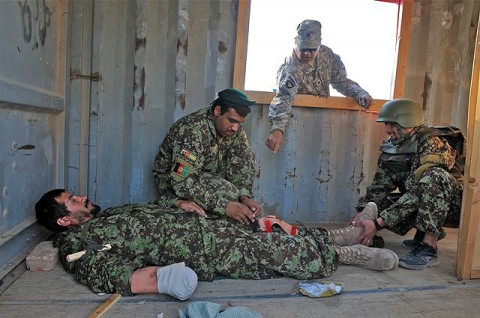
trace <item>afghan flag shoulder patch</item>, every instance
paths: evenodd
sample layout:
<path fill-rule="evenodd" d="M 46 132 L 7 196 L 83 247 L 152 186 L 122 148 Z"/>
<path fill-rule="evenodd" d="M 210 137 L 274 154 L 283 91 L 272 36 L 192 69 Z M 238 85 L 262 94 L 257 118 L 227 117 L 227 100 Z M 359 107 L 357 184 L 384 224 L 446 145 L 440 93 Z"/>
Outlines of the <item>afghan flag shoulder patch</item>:
<path fill-rule="evenodd" d="M 191 164 L 181 158 L 177 158 L 177 160 L 174 165 L 172 170 L 171 175 L 175 180 L 180 181 L 184 179 L 188 176 L 192 169 Z"/>

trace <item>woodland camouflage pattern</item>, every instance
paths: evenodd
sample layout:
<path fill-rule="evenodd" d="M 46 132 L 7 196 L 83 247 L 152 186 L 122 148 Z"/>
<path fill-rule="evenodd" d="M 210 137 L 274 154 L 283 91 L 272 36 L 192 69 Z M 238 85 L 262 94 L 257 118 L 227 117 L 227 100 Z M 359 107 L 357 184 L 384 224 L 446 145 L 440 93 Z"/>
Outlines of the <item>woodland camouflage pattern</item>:
<path fill-rule="evenodd" d="M 283 132 L 287 125 L 292 109 L 292 104 L 296 94 L 305 94 L 323 97 L 330 97 L 329 85 L 342 94 L 348 97 L 352 97 L 356 100 L 361 97 L 369 94 L 359 84 L 347 78 L 347 73 L 344 65 L 339 56 L 326 46 L 321 45 L 314 61 L 316 67 L 300 61 L 293 50 L 292 56 L 286 58 L 285 62 L 281 65 L 277 73 L 277 92 L 270 105 L 269 110 L 269 118 L 272 124 L 272 130 L 279 130 Z"/>
<path fill-rule="evenodd" d="M 263 279 L 286 276 L 298 279 L 316 279 L 330 276 L 337 269 L 338 259 L 328 239 L 328 231 L 321 229 L 300 229 L 298 236 L 290 236 L 281 231 L 268 233 L 253 233 L 252 229 L 226 217 L 207 219 L 179 209 L 166 209 L 154 204 L 130 204 L 106 210 L 87 223 L 58 234 L 54 241 L 54 245 L 59 247 L 62 262 L 66 269 L 73 274 L 78 281 L 86 285 L 94 292 L 117 293 L 131 295 L 129 278 L 134 270 L 148 266 L 163 266 L 183 261 L 196 272 L 200 280 L 212 280 L 217 274 L 234 278 Z M 98 246 L 111 243 L 111 250 L 99 252 L 94 251 L 71 263 L 66 262 L 66 255 L 84 250 L 92 250 L 92 246 Z"/>
<path fill-rule="evenodd" d="M 399 140 L 393 141 L 389 139 L 385 140 L 381 146 L 381 152 L 375 176 L 371 185 L 367 187 L 366 194 L 359 201 L 356 207 L 358 211 L 362 210 L 368 201 L 372 201 L 376 203 L 379 209 L 379 215 L 385 222 L 386 228 L 400 235 L 404 235 L 414 227 L 425 232 L 430 232 L 438 236 L 443 226 L 458 227 L 460 216 L 462 193 L 462 183 L 453 176 L 456 153 L 444 138 L 430 135 L 427 127 L 419 126 L 412 133 Z M 401 193 L 398 201 L 391 200 L 389 194 L 398 187 Z"/>
<path fill-rule="evenodd" d="M 194 201 L 208 211 L 212 211 L 215 215 L 224 215 L 228 201 L 238 201 L 241 196 L 253 197 L 251 193 L 254 175 L 254 157 L 249 145 L 245 131 L 240 127 L 237 133 L 228 138 L 224 137 L 219 141 L 212 117 L 211 106 L 186 116 L 173 124 L 161 145 L 155 160 L 153 171 L 156 183 L 160 196 L 156 203 L 166 207 L 173 207 L 177 198 Z"/>

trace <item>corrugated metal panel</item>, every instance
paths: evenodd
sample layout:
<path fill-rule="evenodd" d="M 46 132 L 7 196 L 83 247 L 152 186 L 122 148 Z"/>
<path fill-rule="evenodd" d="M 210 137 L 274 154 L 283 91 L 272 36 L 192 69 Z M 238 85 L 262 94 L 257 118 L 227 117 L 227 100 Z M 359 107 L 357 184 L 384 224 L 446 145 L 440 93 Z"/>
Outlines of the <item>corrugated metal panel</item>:
<path fill-rule="evenodd" d="M 0 54 L 1 58 L 0 79 L 0 181 L 1 188 L 0 201 L 0 278 L 21 261 L 28 251 L 40 240 L 50 234 L 35 224 L 34 203 L 48 189 L 63 185 L 64 157 L 63 153 L 64 133 L 65 29 L 66 5 L 64 1 L 45 1 L 34 4 L 24 1 L 1 1 L 0 6 L 1 35 Z"/>
<path fill-rule="evenodd" d="M 236 8 L 236 1 L 144 1 L 94 2 L 93 71 L 101 73 L 101 80 L 93 85 L 91 109 L 89 181 L 88 194 L 105 207 L 126 202 L 149 200 L 156 195 L 151 172 L 151 166 L 159 145 L 173 121 L 206 105 L 214 99 L 216 92 L 230 85 L 234 58 L 234 43 Z M 268 134 L 267 106 L 255 108 L 246 125 L 250 140 L 257 157 L 258 178 L 255 182 L 255 195 L 262 202 L 267 213 L 275 213 L 290 221 L 315 222 L 345 222 L 353 212 L 353 206 L 373 177 L 377 156 L 377 147 L 383 137 L 383 126 L 374 122 L 376 115 L 362 112 L 305 108 L 297 107 L 287 133 L 283 150 L 277 155 L 271 154 L 263 144 Z M 425 82 L 412 56 L 414 67 L 409 67 L 407 96 L 414 98 L 417 90 Z M 424 12 L 417 27 L 421 34 L 428 34 L 433 25 L 423 23 Z M 422 51 L 422 42 L 413 37 L 411 51 Z M 460 99 L 452 112 L 465 113 L 466 106 Z M 469 77 L 464 70 L 457 70 L 454 76 L 465 81 Z M 469 39 L 465 38 L 457 47 L 469 47 Z M 428 65 L 439 56 L 425 56 Z M 435 6 L 428 1 L 420 1 L 422 7 Z M 450 122 L 461 124 L 460 116 Z M 446 84 L 433 81 L 433 87 Z M 468 60 L 474 52 L 468 49 Z M 442 46 L 439 41 L 431 49 Z M 430 121 L 437 112 L 428 115 Z M 466 13 L 459 16 L 468 20 Z M 456 83 L 449 83 L 452 90 Z M 471 9 L 479 7 L 468 4 Z"/>
<path fill-rule="evenodd" d="M 298 221 L 308 223 L 344 222 L 349 219 L 354 212 L 353 207 L 368 181 L 372 180 L 376 161 L 378 144 L 384 137 L 382 125 L 374 123 L 376 115 L 364 112 L 305 108 L 294 108 L 294 115 L 287 130 L 282 148 L 277 154 L 273 154 L 264 144 L 270 128 L 266 122 L 268 106 L 257 106 L 246 126 L 249 133 L 252 146 L 256 155 L 257 177 L 254 187 L 255 195 L 262 204 L 265 213 L 278 215 L 289 221 Z M 367 154 L 371 157 L 367 163 L 363 159 Z"/>
<path fill-rule="evenodd" d="M 228 86 L 225 80 L 231 78 L 233 68 L 235 16 L 236 6 L 234 2 L 217 1 L 95 1 L 93 11 L 94 26 L 92 38 L 92 73 L 99 73 L 99 82 L 92 82 L 88 147 L 89 154 L 88 173 L 88 195 L 104 207 L 128 202 L 150 200 L 157 195 L 153 180 L 152 167 L 158 148 L 170 125 L 179 118 L 209 104 L 215 97 L 216 92 Z M 80 89 L 76 79 L 71 79 L 70 117 L 69 188 L 81 189 L 79 175 L 84 175 L 79 164 L 79 138 L 78 124 L 81 112 Z M 81 29 L 86 10 L 85 6 L 76 4 L 72 7 L 79 13 L 72 15 L 72 37 L 71 41 L 72 69 L 80 68 L 81 58 L 76 58 L 82 47 L 80 41 L 82 34 L 73 30 Z"/>
<path fill-rule="evenodd" d="M 63 112 L 64 104 L 62 57 L 55 55 L 65 51 L 64 28 L 57 28 L 64 14 L 65 1 L 45 1 L 51 15 L 49 22 L 29 16 L 25 8 L 35 11 L 36 5 L 23 1 L 1 1 L 1 18 L 0 121 L 0 179 L 3 191 L 0 200 L 2 215 L 0 228 L 3 238 L 13 234 L 11 254 L 22 254 L 33 234 L 23 235 L 21 229 L 31 224 L 33 204 L 41 193 L 66 182 L 66 188 L 84 192 L 103 206 L 153 199 L 156 194 L 152 173 L 152 164 L 159 145 L 171 124 L 180 117 L 203 107 L 213 100 L 216 92 L 231 85 L 233 67 L 237 1 L 147 1 L 72 1 L 69 28 L 69 73 L 73 74 L 67 90 L 67 112 Z M 256 106 L 245 125 L 256 157 L 258 169 L 253 191 L 267 213 L 275 213 L 290 221 L 311 223 L 347 221 L 356 202 L 375 172 L 378 145 L 383 136 L 383 127 L 374 122 L 376 115 L 361 112 L 296 107 L 282 152 L 274 155 L 265 148 L 264 141 L 268 134 L 267 106 Z M 424 101 L 429 123 L 465 126 L 475 27 L 480 7 L 479 1 L 416 1 L 405 96 Z M 98 80 L 88 81 L 90 75 L 98 75 Z M 3 243 L 1 262 L 7 263 L 3 249 Z M 81 80 L 75 74 L 87 76 Z"/>

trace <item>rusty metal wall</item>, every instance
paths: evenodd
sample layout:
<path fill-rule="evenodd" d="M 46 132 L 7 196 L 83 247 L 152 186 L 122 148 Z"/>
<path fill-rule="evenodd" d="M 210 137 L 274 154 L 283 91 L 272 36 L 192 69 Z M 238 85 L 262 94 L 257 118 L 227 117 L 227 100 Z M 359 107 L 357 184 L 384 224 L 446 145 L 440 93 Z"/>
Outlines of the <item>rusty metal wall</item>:
<path fill-rule="evenodd" d="M 69 187 L 80 190 L 104 206 L 152 199 L 156 194 L 151 169 L 152 163 L 160 143 L 173 121 L 206 105 L 215 98 L 215 93 L 231 84 L 233 66 L 237 5 L 236 1 L 138 1 L 92 1 L 92 50 L 90 74 L 99 74 L 99 81 L 93 81 L 89 114 L 89 134 L 87 139 L 88 153 L 77 155 L 74 149 L 69 149 Z M 382 125 L 375 123 L 376 114 L 361 112 L 297 107 L 287 133 L 283 150 L 275 156 L 268 151 L 263 143 L 268 133 L 267 105 L 258 105 L 245 123 L 253 150 L 256 154 L 257 176 L 254 186 L 255 197 L 261 202 L 266 213 L 275 213 L 290 221 L 313 223 L 346 221 L 353 212 L 353 207 L 368 183 L 372 180 L 376 165 L 378 144 L 384 137 Z M 455 124 L 463 128 L 467 105 L 469 76 L 467 68 L 459 65 L 470 65 L 473 54 L 473 39 L 468 32 L 461 32 L 478 14 L 478 4 L 467 1 L 416 1 L 410 50 L 406 96 L 423 101 L 423 96 L 437 96 L 424 101 L 429 123 L 440 124 Z M 70 116 L 70 145 L 82 144 L 78 140 L 75 116 Z M 70 107 L 73 115 L 78 99 L 77 79 L 72 79 Z M 430 87 L 421 91 L 425 82 L 424 69 L 435 68 Z M 458 40 L 445 50 L 445 38 Z M 455 49 L 464 52 L 456 55 L 454 64 L 450 54 Z M 453 17 L 447 26 L 442 16 Z M 440 40 L 427 40 L 437 33 Z M 72 40 L 71 48 L 78 46 L 78 41 Z M 438 77 L 439 70 L 450 76 Z M 74 26 L 79 15 L 72 15 Z M 438 13 L 450 10 L 452 15 Z M 89 158 L 81 163 L 77 158 Z M 425 43 L 430 44 L 425 52 Z M 442 120 L 436 120 L 443 113 Z"/>
<path fill-rule="evenodd" d="M 206 106 L 214 99 L 217 92 L 230 85 L 233 70 L 235 22 L 237 3 L 228 1 L 90 1 L 74 2 L 71 17 L 71 64 L 70 73 L 79 75 L 70 77 L 68 172 L 67 176 L 69 188 L 76 192 L 85 193 L 104 207 L 135 201 L 146 201 L 154 198 L 157 193 L 154 185 L 152 171 L 153 161 L 159 146 L 169 127 L 174 121 L 189 113 Z M 89 44 L 91 48 L 91 56 L 80 55 Z M 85 93 L 81 88 L 91 84 L 91 93 Z M 78 126 L 88 121 L 88 133 Z M 94 26 L 89 30 L 85 30 L 85 24 L 89 21 Z M 80 70 L 85 63 L 89 63 L 88 69 Z"/>
<path fill-rule="evenodd" d="M 251 143 L 256 154 L 257 170 L 257 178 L 253 186 L 257 197 L 262 204 L 265 213 L 279 215 L 292 222 L 315 223 L 335 223 L 344 222 L 352 216 L 354 206 L 367 181 L 372 180 L 377 158 L 378 145 L 383 138 L 383 127 L 375 122 L 376 114 L 357 111 L 299 108 L 294 108 L 294 115 L 286 132 L 283 147 L 277 154 L 273 154 L 264 144 L 265 139 L 269 132 L 270 126 L 266 124 L 268 106 L 259 106 L 249 122 Z"/>
<path fill-rule="evenodd" d="M 104 207 L 133 201 L 144 201 L 154 198 L 156 194 L 151 169 L 159 145 L 173 121 L 210 103 L 218 91 L 231 85 L 234 61 L 234 50 L 237 7 L 237 1 L 93 1 L 73 4 L 70 50 L 71 62 L 70 73 L 84 76 L 70 76 L 68 175 L 68 187 L 76 192 L 85 193 Z M 255 197 L 262 203 L 266 213 L 275 213 L 289 220 L 305 222 L 336 222 L 345 220 L 350 215 L 354 203 L 374 169 L 378 142 L 383 138 L 381 127 L 368 124 L 374 121 L 374 115 L 362 112 L 297 108 L 287 136 L 288 142 L 281 153 L 274 156 L 263 146 L 269 127 L 266 114 L 268 105 L 260 105 L 255 108 L 245 124 L 256 158 L 258 172 L 254 190 Z M 79 55 L 89 44 L 92 48 L 91 58 Z M 85 82 L 91 83 L 91 94 L 80 93 Z M 88 121 L 88 137 L 78 126 Z M 87 21 L 93 21 L 93 29 L 84 31 Z M 90 69 L 79 71 L 84 63 L 90 63 Z M 98 75 L 91 81 L 91 74 Z"/>
<path fill-rule="evenodd" d="M 0 45 L 0 223 L 0 277 L 2 277 L 22 260 L 38 241 L 46 238 L 50 234 L 36 225 L 33 205 L 46 190 L 63 184 L 64 145 L 65 73 L 65 18 L 67 10 L 66 1 L 40 1 L 36 3 L 21 1 L 0 1 L 0 37 L 2 41 Z"/>
<path fill-rule="evenodd" d="M 33 206 L 40 194 L 54 187 L 65 187 L 79 193 L 84 193 L 104 207 L 130 202 L 150 200 L 156 196 L 152 173 L 152 164 L 159 145 L 171 124 L 182 116 L 205 106 L 214 99 L 217 92 L 231 85 L 234 61 L 237 1 L 177 0 L 166 1 L 140 0 L 103 1 L 99 0 L 69 1 L 69 14 L 58 6 L 66 1 L 44 1 L 51 15 L 48 26 L 42 28 L 40 15 L 28 14 L 26 7 L 32 10 L 43 1 L 0 1 L 0 17 L 2 40 L 0 47 L 0 156 L 1 253 L 2 267 L 11 257 L 19 257 L 28 250 L 33 233 L 24 234 L 34 221 Z M 283 150 L 274 156 L 263 144 L 268 133 L 267 105 L 255 106 L 245 125 L 253 149 L 256 154 L 257 174 L 254 185 L 254 196 L 262 203 L 265 213 L 274 213 L 288 220 L 306 223 L 342 222 L 348 220 L 357 200 L 373 177 L 377 156 L 377 147 L 383 137 L 383 126 L 375 123 L 376 115 L 364 112 L 296 107 L 287 134 Z M 440 1 L 423 0 L 415 2 L 405 96 L 423 101 L 429 124 L 454 124 L 465 127 L 475 29 L 480 5 L 479 1 Z M 59 16 L 68 17 L 68 25 L 57 29 Z M 55 53 L 66 52 L 66 69 L 60 68 L 65 61 Z M 33 25 L 30 39 L 29 21 Z"/>

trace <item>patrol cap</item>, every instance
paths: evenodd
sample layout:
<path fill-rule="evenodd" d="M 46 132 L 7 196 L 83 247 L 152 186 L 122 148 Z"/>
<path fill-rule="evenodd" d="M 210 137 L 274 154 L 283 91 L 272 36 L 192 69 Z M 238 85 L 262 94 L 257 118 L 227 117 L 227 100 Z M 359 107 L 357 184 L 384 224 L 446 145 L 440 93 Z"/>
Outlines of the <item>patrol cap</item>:
<path fill-rule="evenodd" d="M 303 20 L 297 27 L 297 35 L 295 38 L 295 42 L 296 46 L 300 49 L 316 49 L 320 46 L 321 42 L 321 30 L 322 26 L 320 22 L 315 20 Z"/>
<path fill-rule="evenodd" d="M 256 101 L 252 100 L 250 100 L 246 94 L 241 91 L 237 89 L 232 88 L 228 88 L 224 90 L 223 90 L 218 93 L 218 97 L 226 102 L 237 105 L 242 106 L 250 106 L 256 103 Z"/>

